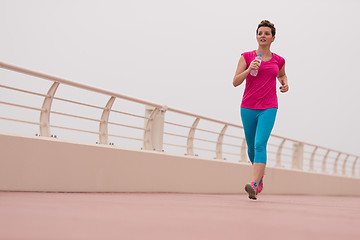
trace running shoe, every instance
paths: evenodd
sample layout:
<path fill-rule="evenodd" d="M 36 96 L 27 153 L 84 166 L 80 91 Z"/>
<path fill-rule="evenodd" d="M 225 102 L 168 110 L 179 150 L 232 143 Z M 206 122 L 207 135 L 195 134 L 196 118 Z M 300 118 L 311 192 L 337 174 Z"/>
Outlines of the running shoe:
<path fill-rule="evenodd" d="M 264 175 L 263 175 L 259 183 L 259 186 L 257 188 L 257 194 L 259 194 L 263 189 L 263 179 Z"/>
<path fill-rule="evenodd" d="M 258 192 L 258 187 L 256 183 L 257 182 L 250 182 L 252 183 L 247 183 L 245 186 L 245 190 L 249 195 L 248 197 L 253 200 L 256 200 L 257 199 L 256 196 Z"/>

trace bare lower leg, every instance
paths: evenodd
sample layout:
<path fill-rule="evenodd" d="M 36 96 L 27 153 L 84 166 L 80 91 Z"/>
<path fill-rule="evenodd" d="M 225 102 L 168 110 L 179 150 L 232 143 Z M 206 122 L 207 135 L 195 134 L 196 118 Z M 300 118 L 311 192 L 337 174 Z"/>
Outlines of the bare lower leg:
<path fill-rule="evenodd" d="M 260 180 L 263 175 L 265 170 L 266 164 L 262 163 L 254 163 L 253 166 L 253 176 L 252 181 L 257 183 L 258 185 L 260 181 Z"/>

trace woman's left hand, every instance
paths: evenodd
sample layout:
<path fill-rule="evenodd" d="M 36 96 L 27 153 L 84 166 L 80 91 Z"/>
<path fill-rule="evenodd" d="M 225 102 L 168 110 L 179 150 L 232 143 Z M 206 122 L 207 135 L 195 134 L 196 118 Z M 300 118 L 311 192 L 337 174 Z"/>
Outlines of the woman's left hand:
<path fill-rule="evenodd" d="M 283 93 L 287 92 L 289 89 L 289 87 L 287 83 L 281 83 L 284 84 L 280 87 L 280 91 Z"/>
<path fill-rule="evenodd" d="M 289 89 L 287 78 L 287 76 L 285 72 L 285 63 L 284 65 L 281 70 L 280 70 L 278 75 L 277 77 L 279 81 L 282 86 L 280 87 L 280 91 L 283 93 L 287 92 Z"/>

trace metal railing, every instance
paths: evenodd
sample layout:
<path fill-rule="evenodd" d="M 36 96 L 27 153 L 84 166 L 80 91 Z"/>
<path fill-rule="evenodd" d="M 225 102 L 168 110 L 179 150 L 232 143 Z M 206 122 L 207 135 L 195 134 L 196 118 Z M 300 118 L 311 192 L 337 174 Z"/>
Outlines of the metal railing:
<path fill-rule="evenodd" d="M 182 154 L 235 162 L 247 162 L 247 148 L 242 126 L 190 113 L 169 107 L 82 84 L 0 62 L 0 66 L 3 70 L 0 76 L 0 119 L 3 123 L 1 131 L 9 131 L 13 133 L 25 133 L 25 126 L 32 125 L 36 127 L 36 135 L 46 137 L 53 137 L 69 140 L 74 139 L 78 142 L 89 142 L 94 144 L 109 145 L 113 147 L 140 148 L 144 150 L 159 151 L 175 154 Z M 359 156 L 271 134 L 268 145 L 268 165 L 278 167 L 353 177 L 359 177 L 360 171 L 357 167 Z"/>

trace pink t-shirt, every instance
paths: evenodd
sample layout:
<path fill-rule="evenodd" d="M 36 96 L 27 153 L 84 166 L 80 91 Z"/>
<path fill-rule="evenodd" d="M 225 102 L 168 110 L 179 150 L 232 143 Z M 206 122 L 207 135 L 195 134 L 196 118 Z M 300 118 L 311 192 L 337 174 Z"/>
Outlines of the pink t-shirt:
<path fill-rule="evenodd" d="M 268 61 L 264 62 L 264 61 L 261 62 L 259 70 L 257 76 L 255 77 L 249 74 L 246 79 L 246 83 L 245 90 L 243 96 L 241 107 L 246 108 L 255 109 L 259 109 L 278 108 L 278 104 L 276 86 L 276 78 L 280 69 L 285 65 L 285 59 L 278 55 L 273 52 L 273 57 Z M 257 55 L 255 49 L 254 51 L 246 52 L 242 53 L 247 64 L 248 67 Z"/>

